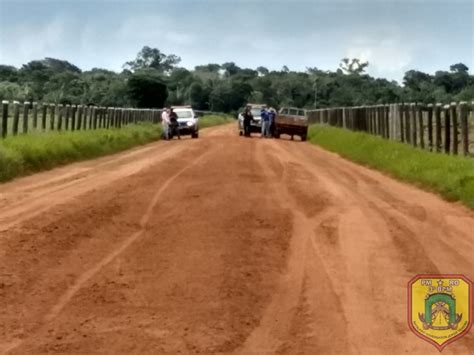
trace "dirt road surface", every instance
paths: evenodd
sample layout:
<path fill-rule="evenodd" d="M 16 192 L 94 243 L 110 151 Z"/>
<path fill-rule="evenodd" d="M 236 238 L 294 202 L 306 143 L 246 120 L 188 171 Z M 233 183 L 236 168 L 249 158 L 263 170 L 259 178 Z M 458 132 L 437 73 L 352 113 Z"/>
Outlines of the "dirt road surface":
<path fill-rule="evenodd" d="M 399 182 L 303 142 L 238 137 L 234 125 L 205 129 L 200 139 L 155 143 L 103 159 L 75 164 L 0 185 L 0 353 L 48 352 L 169 353 L 230 353 L 393 354 L 439 354 L 433 346 L 417 338 L 407 327 L 407 282 L 418 273 L 461 273 L 473 280 L 474 213 L 457 204 L 448 203 L 434 195 Z M 473 332 L 444 349 L 443 354 L 467 354 L 474 349 Z"/>

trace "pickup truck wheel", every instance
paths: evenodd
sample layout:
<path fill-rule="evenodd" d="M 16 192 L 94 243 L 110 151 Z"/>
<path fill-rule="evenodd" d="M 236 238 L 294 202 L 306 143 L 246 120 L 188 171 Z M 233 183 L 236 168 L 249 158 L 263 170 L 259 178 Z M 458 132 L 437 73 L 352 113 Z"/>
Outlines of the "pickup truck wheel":
<path fill-rule="evenodd" d="M 197 132 L 193 132 L 195 133 L 192 133 L 191 137 L 194 138 L 198 138 L 199 137 L 199 133 Z"/>
<path fill-rule="evenodd" d="M 301 140 L 304 141 L 308 140 L 307 139 L 307 137 L 308 136 L 305 135 L 301 136 Z"/>
<path fill-rule="evenodd" d="M 241 131 L 239 131 L 239 136 L 243 136 L 243 132 Z"/>

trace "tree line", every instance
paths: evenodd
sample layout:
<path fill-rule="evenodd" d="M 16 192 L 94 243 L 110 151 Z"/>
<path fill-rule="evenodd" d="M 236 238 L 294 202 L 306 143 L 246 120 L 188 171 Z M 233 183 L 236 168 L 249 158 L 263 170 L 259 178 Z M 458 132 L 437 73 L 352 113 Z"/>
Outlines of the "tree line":
<path fill-rule="evenodd" d="M 192 104 L 196 109 L 220 112 L 235 112 L 247 102 L 266 103 L 274 107 L 291 106 L 306 108 L 316 108 L 365 105 L 384 103 L 413 102 L 427 103 L 472 100 L 474 96 L 474 76 L 469 74 L 469 68 L 463 63 L 452 64 L 448 70 L 439 70 L 433 75 L 415 70 L 406 71 L 401 86 L 397 82 L 371 76 L 365 73 L 369 63 L 355 58 L 343 58 L 337 71 L 326 71 L 313 67 L 303 72 L 293 71 L 285 66 L 280 70 L 270 70 L 262 66 L 255 69 L 238 67 L 234 62 L 200 65 L 191 70 L 179 66 L 181 59 L 177 56 L 164 54 L 158 49 L 144 46 L 135 59 L 125 63 L 121 73 L 99 68 L 84 71 L 68 61 L 52 58 L 31 61 L 20 68 L 0 64 L 0 100 L 40 101 L 52 103 L 123 107 L 160 108 L 166 105 Z"/>

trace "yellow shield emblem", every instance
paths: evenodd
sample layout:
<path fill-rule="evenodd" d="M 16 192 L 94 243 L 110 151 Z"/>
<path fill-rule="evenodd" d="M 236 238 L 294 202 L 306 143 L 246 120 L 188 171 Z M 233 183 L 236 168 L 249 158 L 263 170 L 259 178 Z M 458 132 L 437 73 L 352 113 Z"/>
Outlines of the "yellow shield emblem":
<path fill-rule="evenodd" d="M 471 327 L 473 318 L 472 313 L 472 283 L 469 279 L 462 275 L 417 275 L 408 283 L 408 321 L 410 329 L 418 336 L 436 346 L 440 351 L 449 344 L 458 339 L 467 333 Z"/>

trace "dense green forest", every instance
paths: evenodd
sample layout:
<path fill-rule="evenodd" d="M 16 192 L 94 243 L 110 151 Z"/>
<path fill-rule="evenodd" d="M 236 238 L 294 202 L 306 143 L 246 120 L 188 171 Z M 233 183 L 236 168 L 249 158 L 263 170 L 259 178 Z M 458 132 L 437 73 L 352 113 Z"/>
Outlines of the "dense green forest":
<path fill-rule="evenodd" d="M 85 71 L 66 61 L 52 58 L 31 61 L 20 68 L 0 64 L 0 100 L 42 101 L 53 103 L 92 104 L 106 106 L 162 107 L 166 104 L 192 104 L 196 109 L 220 112 L 235 112 L 246 102 L 264 102 L 278 108 L 285 105 L 309 108 L 362 105 L 380 103 L 413 102 L 449 102 L 453 100 L 472 100 L 474 96 L 474 76 L 469 74 L 469 68 L 461 63 L 454 64 L 445 70 L 441 70 L 432 75 L 416 70 L 406 71 L 401 85 L 394 81 L 372 77 L 365 73 L 369 63 L 344 57 L 336 71 L 325 71 L 310 67 L 304 72 L 292 71 L 285 67 L 278 71 L 271 71 L 264 67 L 253 69 L 241 68 L 232 62 L 197 66 L 191 71 L 179 66 L 181 59 L 174 55 L 166 55 L 157 49 L 144 46 L 135 59 L 125 63 L 121 73 L 98 68 Z"/>

